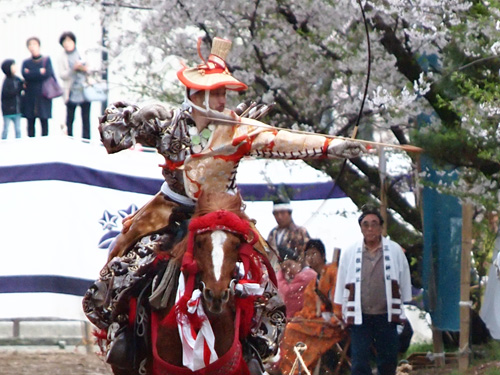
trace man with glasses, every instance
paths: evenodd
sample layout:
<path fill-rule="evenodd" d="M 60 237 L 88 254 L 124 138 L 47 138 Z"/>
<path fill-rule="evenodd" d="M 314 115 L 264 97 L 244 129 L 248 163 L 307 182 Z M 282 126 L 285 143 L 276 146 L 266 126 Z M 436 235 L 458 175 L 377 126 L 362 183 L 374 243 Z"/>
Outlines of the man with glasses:
<path fill-rule="evenodd" d="M 351 375 L 372 375 L 370 361 L 373 347 L 375 351 L 378 375 L 395 375 L 397 366 L 399 345 L 397 326 L 406 320 L 402 303 L 412 301 L 410 273 L 408 262 L 401 246 L 387 238 L 382 236 L 383 219 L 378 210 L 372 207 L 366 207 L 358 220 L 363 235 L 363 239 L 341 253 L 334 302 L 342 306 L 343 320 L 349 327 L 351 339 L 351 350 L 352 370 Z"/>

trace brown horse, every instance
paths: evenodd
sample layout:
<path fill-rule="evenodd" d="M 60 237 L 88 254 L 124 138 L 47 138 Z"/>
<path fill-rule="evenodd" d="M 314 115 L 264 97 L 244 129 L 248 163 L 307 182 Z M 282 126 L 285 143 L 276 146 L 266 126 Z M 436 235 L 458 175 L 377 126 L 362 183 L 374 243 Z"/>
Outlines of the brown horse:
<path fill-rule="evenodd" d="M 153 359 L 153 374 L 248 374 L 248 368 L 242 357 L 242 350 L 239 338 L 247 334 L 253 312 L 253 298 L 240 298 L 235 294 L 237 282 L 257 283 L 244 275 L 257 275 L 256 257 L 252 246 L 259 236 L 250 226 L 249 219 L 242 210 L 241 196 L 215 193 L 204 193 L 199 198 L 195 212 L 190 222 L 188 236 L 171 251 L 174 257 L 171 261 L 181 262 L 181 273 L 175 307 L 152 314 L 151 330 Z"/>

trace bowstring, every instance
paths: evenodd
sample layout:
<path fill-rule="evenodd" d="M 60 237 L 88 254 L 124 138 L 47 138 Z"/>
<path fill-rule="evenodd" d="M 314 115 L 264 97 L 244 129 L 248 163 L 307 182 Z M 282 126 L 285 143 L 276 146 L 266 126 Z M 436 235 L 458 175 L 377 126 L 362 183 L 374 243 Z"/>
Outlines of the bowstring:
<path fill-rule="evenodd" d="M 371 62 L 372 58 L 371 51 L 371 47 L 369 31 L 366 16 L 361 0 L 356 0 L 360 8 L 362 16 L 365 29 L 366 40 L 367 46 L 367 71 L 364 91 L 359 112 L 358 113 L 354 128 L 350 139 L 356 139 L 359 127 L 360 122 L 363 112 L 364 106 L 366 101 L 370 79 L 371 71 Z M 302 226 L 307 226 L 308 223 L 319 213 L 335 190 L 337 186 L 337 182 L 342 176 L 345 170 L 347 162 L 347 159 L 343 159 L 342 165 L 338 174 L 336 178 L 334 179 L 332 187 L 323 201 L 320 205 L 311 215 Z"/>

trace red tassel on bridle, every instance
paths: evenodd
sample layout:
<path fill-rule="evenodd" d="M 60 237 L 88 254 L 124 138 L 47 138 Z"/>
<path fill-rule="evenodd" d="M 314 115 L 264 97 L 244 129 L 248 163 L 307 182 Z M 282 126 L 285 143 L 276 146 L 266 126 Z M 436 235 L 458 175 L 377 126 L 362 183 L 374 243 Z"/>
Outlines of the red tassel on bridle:
<path fill-rule="evenodd" d="M 194 218 L 190 221 L 189 228 L 190 233 L 193 232 L 196 234 L 202 233 L 208 231 L 222 230 L 238 234 L 244 237 L 245 241 L 253 245 L 258 239 L 257 233 L 251 228 L 247 220 L 240 218 L 239 216 L 232 212 L 224 210 L 218 210 L 202 216 Z"/>

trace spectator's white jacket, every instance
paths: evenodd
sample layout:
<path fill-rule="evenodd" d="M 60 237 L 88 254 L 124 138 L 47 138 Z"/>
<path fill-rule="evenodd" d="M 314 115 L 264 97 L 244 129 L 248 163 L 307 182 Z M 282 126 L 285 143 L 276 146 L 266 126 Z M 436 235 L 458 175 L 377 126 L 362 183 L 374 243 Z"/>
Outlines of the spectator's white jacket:
<path fill-rule="evenodd" d="M 383 237 L 382 241 L 386 294 L 387 300 L 388 322 L 399 322 L 406 319 L 402 303 L 411 301 L 412 297 L 411 288 L 411 280 L 408 262 L 404 253 L 400 245 L 392 241 L 387 238 Z M 361 297 L 361 269 L 362 261 L 363 239 L 341 253 L 337 278 L 334 301 L 336 303 L 342 305 L 342 309 L 344 320 L 347 324 L 362 324 Z"/>

